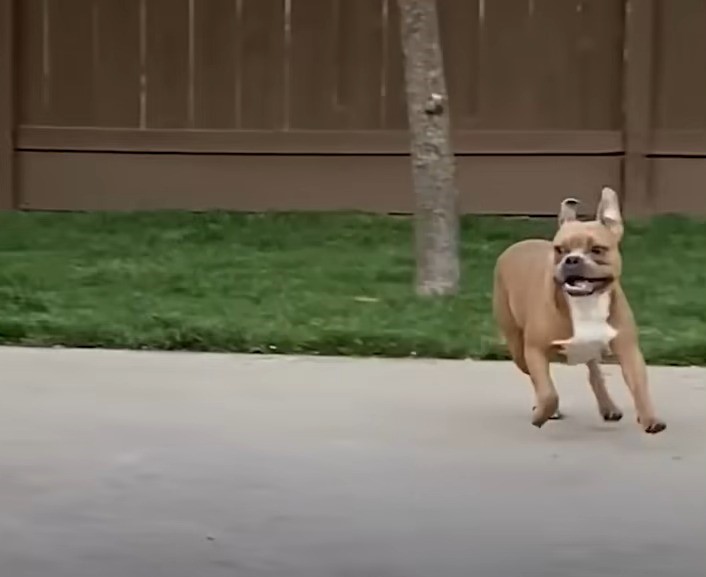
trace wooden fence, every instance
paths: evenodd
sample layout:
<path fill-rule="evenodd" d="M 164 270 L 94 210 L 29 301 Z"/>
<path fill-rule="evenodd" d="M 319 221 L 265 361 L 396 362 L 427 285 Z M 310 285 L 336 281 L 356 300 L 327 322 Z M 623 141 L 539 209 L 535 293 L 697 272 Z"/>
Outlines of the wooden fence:
<path fill-rule="evenodd" d="M 55 210 L 224 209 L 254 210 L 345 209 L 403 212 L 412 208 L 406 115 L 396 0 L 0 0 L 0 207 Z M 630 213 L 706 212 L 706 44 L 706 0 L 438 0 L 459 172 L 462 210 L 480 213 L 554 213 L 559 200 L 568 195 L 593 199 L 603 183 L 620 187 Z"/>

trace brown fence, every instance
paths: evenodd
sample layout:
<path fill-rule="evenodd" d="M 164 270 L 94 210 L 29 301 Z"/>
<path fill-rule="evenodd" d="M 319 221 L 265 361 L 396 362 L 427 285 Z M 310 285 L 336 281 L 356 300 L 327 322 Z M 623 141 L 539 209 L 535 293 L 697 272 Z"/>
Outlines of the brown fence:
<path fill-rule="evenodd" d="M 0 206 L 33 209 L 346 209 L 407 212 L 412 206 L 397 0 L 0 0 Z M 601 185 L 608 183 L 621 188 L 627 208 L 634 213 L 706 211 L 706 74 L 706 0 L 438 0 L 464 212 L 551 213 L 564 195 L 594 197 Z"/>

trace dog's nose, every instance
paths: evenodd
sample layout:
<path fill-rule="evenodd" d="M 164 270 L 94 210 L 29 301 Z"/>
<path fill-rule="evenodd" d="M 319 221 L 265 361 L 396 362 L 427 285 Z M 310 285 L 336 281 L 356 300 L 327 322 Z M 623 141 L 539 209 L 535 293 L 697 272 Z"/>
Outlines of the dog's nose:
<path fill-rule="evenodd" d="M 582 260 L 581 257 L 574 255 L 570 255 L 565 258 L 564 263 L 567 266 L 571 267 L 575 267 L 581 264 Z"/>

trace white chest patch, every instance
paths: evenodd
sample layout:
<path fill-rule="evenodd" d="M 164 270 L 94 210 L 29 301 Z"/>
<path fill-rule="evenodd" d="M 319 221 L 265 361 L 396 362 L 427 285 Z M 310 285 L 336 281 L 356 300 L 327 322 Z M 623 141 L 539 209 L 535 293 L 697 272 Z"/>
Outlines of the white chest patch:
<path fill-rule="evenodd" d="M 618 333 L 608 322 L 611 294 L 600 294 L 581 297 L 566 296 L 570 312 L 573 328 L 573 335 L 570 339 L 555 343 L 566 357 L 567 364 L 583 364 L 593 360 L 599 360 L 607 349 L 610 342 Z"/>

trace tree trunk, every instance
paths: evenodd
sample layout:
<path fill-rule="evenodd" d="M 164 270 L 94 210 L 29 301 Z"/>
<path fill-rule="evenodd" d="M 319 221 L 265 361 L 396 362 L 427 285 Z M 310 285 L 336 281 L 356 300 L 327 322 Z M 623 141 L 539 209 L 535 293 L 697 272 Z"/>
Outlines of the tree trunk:
<path fill-rule="evenodd" d="M 419 295 L 447 295 L 457 293 L 459 285 L 459 262 L 458 247 L 459 225 L 455 176 L 455 164 L 450 139 L 448 101 L 439 34 L 436 0 L 398 0 L 401 16 L 401 35 L 405 60 L 405 74 L 409 123 L 411 134 L 412 169 L 416 200 L 415 225 L 417 269 L 416 287 Z"/>

